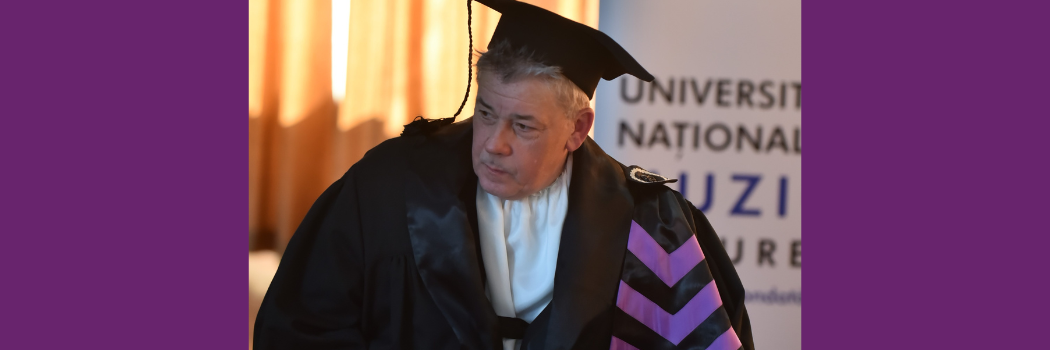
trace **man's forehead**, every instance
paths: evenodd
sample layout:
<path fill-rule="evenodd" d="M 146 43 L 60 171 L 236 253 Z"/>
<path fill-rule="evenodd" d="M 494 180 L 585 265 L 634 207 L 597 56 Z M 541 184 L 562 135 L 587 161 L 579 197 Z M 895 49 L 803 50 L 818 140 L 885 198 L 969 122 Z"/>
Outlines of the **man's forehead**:
<path fill-rule="evenodd" d="M 546 108 L 552 105 L 556 102 L 552 95 L 552 89 L 548 88 L 543 81 L 538 78 L 532 78 L 527 80 L 523 79 L 518 81 L 506 83 L 490 80 L 485 83 L 479 82 L 479 90 L 477 96 L 478 105 L 494 110 L 497 107 L 501 107 L 506 108 L 508 103 L 512 104 L 520 108 L 529 109 Z"/>
<path fill-rule="evenodd" d="M 530 114 L 522 114 L 514 112 L 510 112 L 507 116 L 515 119 L 526 120 L 536 120 L 536 117 Z M 480 95 L 477 98 L 478 104 L 484 108 L 491 110 L 495 113 L 495 108 L 487 103 Z"/>

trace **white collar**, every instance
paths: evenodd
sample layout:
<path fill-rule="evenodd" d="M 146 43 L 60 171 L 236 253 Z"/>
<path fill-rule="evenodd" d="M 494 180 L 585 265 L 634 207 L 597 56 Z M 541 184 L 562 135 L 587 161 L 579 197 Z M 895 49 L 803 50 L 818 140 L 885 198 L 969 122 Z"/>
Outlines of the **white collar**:
<path fill-rule="evenodd" d="M 479 184 L 476 199 L 478 215 L 479 238 L 486 275 L 486 293 L 497 315 L 505 317 L 517 317 L 531 323 L 552 299 L 553 286 L 562 228 L 568 207 L 568 192 L 572 169 L 572 153 L 567 157 L 563 172 L 551 185 L 527 197 L 516 200 L 503 200 L 484 191 Z M 505 347 L 515 348 L 513 339 L 504 341 Z"/>

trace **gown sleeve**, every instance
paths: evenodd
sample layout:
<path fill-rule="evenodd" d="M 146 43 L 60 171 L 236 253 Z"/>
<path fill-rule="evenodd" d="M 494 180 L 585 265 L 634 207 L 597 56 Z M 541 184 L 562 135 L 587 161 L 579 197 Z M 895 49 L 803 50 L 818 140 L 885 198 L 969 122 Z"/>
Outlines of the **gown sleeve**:
<path fill-rule="evenodd" d="M 282 349 L 348 349 L 365 347 L 361 329 L 362 315 L 362 285 L 363 257 L 356 187 L 352 169 L 327 188 L 312 206 L 289 242 L 278 269 L 263 300 L 255 325 L 253 342 L 255 350 Z"/>
<path fill-rule="evenodd" d="M 731 324 L 742 344 L 744 350 L 754 350 L 753 339 L 749 317 L 744 303 L 745 293 L 742 284 L 736 271 L 734 265 L 713 228 L 702 211 L 676 193 L 680 203 L 692 213 L 697 238 L 707 259 L 717 286 L 725 308 L 730 318 Z"/>

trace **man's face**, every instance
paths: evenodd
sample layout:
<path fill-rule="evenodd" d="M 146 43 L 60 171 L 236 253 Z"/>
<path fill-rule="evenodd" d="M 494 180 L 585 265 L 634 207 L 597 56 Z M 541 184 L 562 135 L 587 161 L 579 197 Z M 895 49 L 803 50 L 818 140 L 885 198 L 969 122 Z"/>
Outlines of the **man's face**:
<path fill-rule="evenodd" d="M 545 188 L 561 174 L 567 154 L 577 148 L 582 141 L 576 142 L 574 120 L 567 117 L 557 101 L 554 93 L 538 78 L 527 78 L 504 84 L 488 74 L 479 74 L 479 86 L 473 119 L 473 135 L 472 154 L 473 168 L 483 189 L 487 192 L 503 199 L 520 199 Z"/>

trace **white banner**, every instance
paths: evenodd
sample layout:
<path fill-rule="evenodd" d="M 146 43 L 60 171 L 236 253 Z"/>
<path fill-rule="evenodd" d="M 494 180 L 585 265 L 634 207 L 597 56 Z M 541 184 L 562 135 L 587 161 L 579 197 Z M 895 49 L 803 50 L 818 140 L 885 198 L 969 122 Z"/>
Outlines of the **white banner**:
<path fill-rule="evenodd" d="M 627 165 L 634 164 L 680 181 L 669 185 L 705 212 L 733 260 L 744 284 L 756 349 L 801 349 L 801 0 L 697 1 L 693 0 L 629 1 L 602 0 L 600 7 L 599 28 L 617 41 L 657 78 L 649 84 L 627 75 L 610 82 L 601 81 L 596 94 L 595 140 L 606 152 Z"/>

